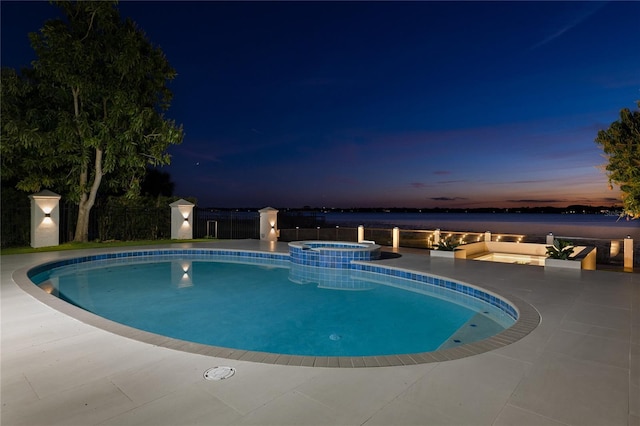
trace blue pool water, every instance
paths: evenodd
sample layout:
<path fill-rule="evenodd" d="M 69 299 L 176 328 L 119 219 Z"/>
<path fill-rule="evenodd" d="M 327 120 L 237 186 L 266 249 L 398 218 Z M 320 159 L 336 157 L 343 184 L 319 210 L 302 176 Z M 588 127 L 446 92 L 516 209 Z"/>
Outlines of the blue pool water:
<path fill-rule="evenodd" d="M 513 324 L 514 320 L 502 310 L 453 291 L 400 278 L 357 270 L 320 272 L 321 268 L 296 266 L 282 261 L 261 261 L 259 265 L 217 260 L 200 256 L 176 255 L 104 260 L 62 265 L 50 270 L 43 268 L 30 278 L 47 291 L 92 313 L 132 327 L 183 340 L 237 349 L 297 355 L 322 356 L 367 356 L 426 352 L 487 338 Z"/>

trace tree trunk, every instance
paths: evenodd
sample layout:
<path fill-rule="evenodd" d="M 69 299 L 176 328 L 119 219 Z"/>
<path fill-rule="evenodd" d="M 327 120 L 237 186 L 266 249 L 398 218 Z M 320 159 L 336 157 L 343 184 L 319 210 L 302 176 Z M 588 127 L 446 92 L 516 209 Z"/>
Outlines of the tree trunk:
<path fill-rule="evenodd" d="M 87 206 L 87 200 L 82 200 L 78 205 L 78 214 L 75 233 L 74 242 L 88 242 L 89 215 L 92 208 Z"/>
<path fill-rule="evenodd" d="M 89 215 L 94 204 L 97 193 L 103 176 L 102 167 L 102 159 L 103 153 L 102 149 L 97 148 L 96 153 L 94 167 L 94 179 L 89 193 L 83 193 L 83 194 L 78 205 L 78 216 L 75 233 L 74 242 L 88 242 Z M 80 178 L 81 184 L 87 182 L 87 176 L 86 167 L 83 167 Z"/>

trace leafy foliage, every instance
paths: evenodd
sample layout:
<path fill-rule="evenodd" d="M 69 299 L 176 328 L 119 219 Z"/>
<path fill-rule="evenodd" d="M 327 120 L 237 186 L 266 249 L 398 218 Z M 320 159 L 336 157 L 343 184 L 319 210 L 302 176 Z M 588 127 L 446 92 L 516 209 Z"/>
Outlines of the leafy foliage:
<path fill-rule="evenodd" d="M 161 195 L 164 196 L 172 196 L 175 186 L 174 182 L 172 182 L 170 174 L 166 172 L 162 172 L 154 168 L 152 169 L 148 169 L 146 174 L 141 183 L 141 195 L 149 195 L 157 197 Z"/>
<path fill-rule="evenodd" d="M 556 259 L 566 260 L 570 257 L 574 250 L 574 246 L 571 242 L 564 240 L 554 239 L 554 242 L 552 246 L 546 246 L 546 253 L 549 258 Z"/>
<path fill-rule="evenodd" d="M 21 245 L 28 245 L 30 241 L 30 202 L 27 194 L 12 187 L 3 185 L 0 190 L 2 195 L 0 205 L 0 247 L 7 247 Z"/>
<path fill-rule="evenodd" d="M 458 243 L 460 242 L 456 242 L 451 238 L 447 238 L 443 239 L 438 243 L 436 245 L 437 250 L 446 251 L 453 251 L 462 244 Z"/>
<path fill-rule="evenodd" d="M 24 69 L 20 74 L 10 69 L 2 69 L 2 179 L 17 179 L 17 189 L 32 192 L 47 187 L 79 204 L 75 241 L 87 241 L 88 214 L 95 203 L 98 190 L 103 183 L 110 189 L 124 191 L 129 198 L 138 194 L 147 167 L 168 164 L 171 160 L 166 150 L 170 145 L 181 143 L 183 136 L 182 128 L 163 116 L 173 98 L 167 83 L 177 76 L 161 50 L 150 43 L 143 32 L 129 19 L 122 21 L 114 2 L 57 1 L 56 5 L 62 9 L 65 18 L 47 21 L 39 32 L 28 34 L 38 58 L 31 69 Z"/>
<path fill-rule="evenodd" d="M 599 131 L 595 142 L 601 146 L 608 159 L 608 163 L 605 168 L 609 179 L 609 183 L 618 185 L 622 192 L 624 214 L 636 219 L 640 217 L 640 101 L 638 101 L 638 110 L 634 111 L 627 109 L 622 109 L 620 113 L 620 119 L 611 124 L 608 129 Z"/>

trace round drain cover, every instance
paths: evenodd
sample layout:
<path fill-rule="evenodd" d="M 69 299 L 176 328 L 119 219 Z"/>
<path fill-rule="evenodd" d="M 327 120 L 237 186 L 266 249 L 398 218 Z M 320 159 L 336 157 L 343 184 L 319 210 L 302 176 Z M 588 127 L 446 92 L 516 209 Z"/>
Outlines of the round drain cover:
<path fill-rule="evenodd" d="M 234 375 L 236 370 L 232 367 L 224 366 L 217 366 L 204 371 L 204 378 L 208 380 L 218 381 L 223 380 L 229 378 Z"/>

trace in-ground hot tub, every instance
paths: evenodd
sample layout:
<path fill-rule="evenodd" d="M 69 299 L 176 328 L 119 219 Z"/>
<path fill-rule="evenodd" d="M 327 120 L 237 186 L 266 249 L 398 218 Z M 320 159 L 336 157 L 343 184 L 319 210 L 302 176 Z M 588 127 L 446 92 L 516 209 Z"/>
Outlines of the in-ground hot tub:
<path fill-rule="evenodd" d="M 380 258 L 380 246 L 375 244 L 349 242 L 327 241 L 299 241 L 289 243 L 291 262 L 294 264 L 330 268 L 350 268 L 351 262 L 355 260 L 362 261 L 366 261 L 375 260 Z"/>

